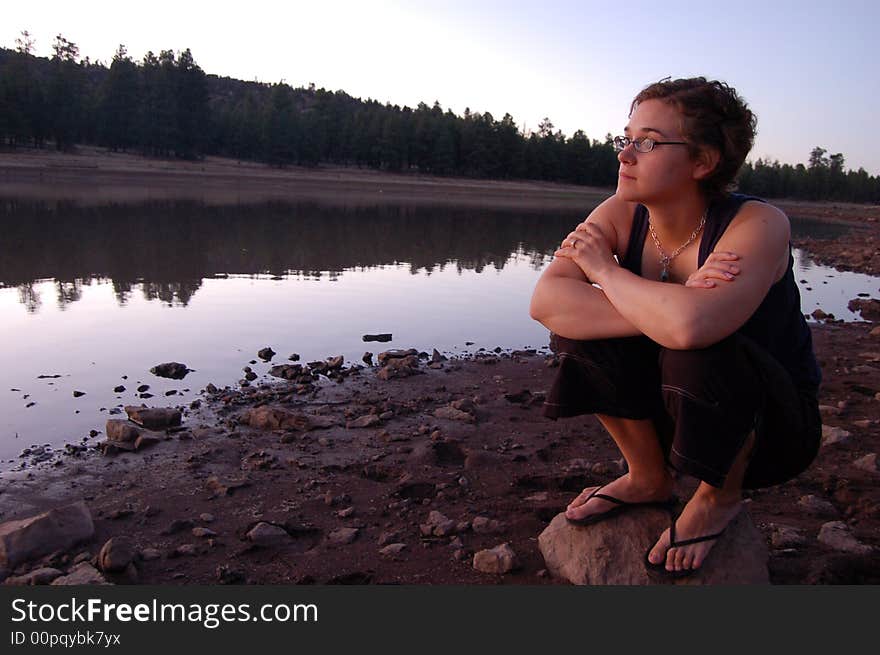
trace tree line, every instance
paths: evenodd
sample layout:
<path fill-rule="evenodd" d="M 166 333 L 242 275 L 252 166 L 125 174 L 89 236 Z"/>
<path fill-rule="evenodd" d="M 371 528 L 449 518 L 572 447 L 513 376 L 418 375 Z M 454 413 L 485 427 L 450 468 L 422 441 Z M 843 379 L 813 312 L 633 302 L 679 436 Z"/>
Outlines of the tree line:
<path fill-rule="evenodd" d="M 249 82 L 204 73 L 189 50 L 150 52 L 136 62 L 120 44 L 109 66 L 80 57 L 77 45 L 58 34 L 50 58 L 33 56 L 34 40 L 24 31 L 13 50 L 0 48 L 0 142 L 8 147 L 50 147 L 68 150 L 81 143 L 156 156 L 194 159 L 210 155 L 265 162 L 275 166 L 333 164 L 391 171 L 501 179 L 532 179 L 611 187 L 617 180 L 617 162 L 609 134 L 599 142 L 579 130 L 568 138 L 546 117 L 534 132 L 520 129 L 510 113 L 497 120 L 492 114 L 466 111 L 460 116 L 436 103 L 402 107 L 320 88 Z M 808 167 L 759 160 L 745 165 L 739 180 L 740 191 L 767 196 L 880 202 L 880 179 L 864 172 L 843 171 L 843 154 L 826 156 L 825 149 L 815 148 Z"/>

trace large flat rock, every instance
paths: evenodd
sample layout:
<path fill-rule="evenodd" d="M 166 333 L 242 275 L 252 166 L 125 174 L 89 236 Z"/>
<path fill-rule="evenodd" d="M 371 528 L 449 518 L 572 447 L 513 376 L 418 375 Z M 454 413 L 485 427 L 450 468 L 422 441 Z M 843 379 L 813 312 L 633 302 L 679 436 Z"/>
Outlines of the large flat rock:
<path fill-rule="evenodd" d="M 649 508 L 638 508 L 604 521 L 586 527 L 574 526 L 568 523 L 563 513 L 558 514 L 538 537 L 539 547 L 548 569 L 553 575 L 578 585 L 639 585 L 656 584 L 648 576 L 644 563 L 644 555 L 669 525 L 669 515 L 665 511 Z M 763 538 L 746 511 L 742 511 L 730 524 L 724 535 L 717 541 L 699 571 L 686 578 L 674 581 L 678 584 L 769 584 L 768 560 L 769 554 Z"/>
<path fill-rule="evenodd" d="M 11 570 L 21 563 L 53 552 L 66 550 L 80 542 L 91 539 L 94 534 L 94 524 L 89 510 L 84 501 L 79 501 L 72 504 L 50 510 L 41 514 L 24 519 L 10 521 L 0 524 L 0 572 Z"/>

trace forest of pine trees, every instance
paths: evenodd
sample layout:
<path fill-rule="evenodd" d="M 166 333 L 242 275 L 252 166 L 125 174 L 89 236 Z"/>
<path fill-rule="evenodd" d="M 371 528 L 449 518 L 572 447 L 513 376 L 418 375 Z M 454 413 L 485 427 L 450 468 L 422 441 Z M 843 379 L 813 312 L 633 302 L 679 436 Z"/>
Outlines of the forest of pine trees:
<path fill-rule="evenodd" d="M 33 39 L 24 31 L 14 50 L 0 49 L 0 146 L 13 149 L 27 147 L 69 150 L 79 143 L 153 156 L 195 159 L 210 155 L 265 162 L 274 166 L 334 164 L 392 171 L 502 179 L 530 179 L 609 187 L 617 181 L 617 160 L 608 134 L 602 141 L 589 139 L 581 130 L 568 138 L 545 117 L 536 131 L 523 133 L 509 113 L 498 121 L 489 113 L 444 111 L 439 102 L 410 108 L 351 97 L 342 91 L 250 82 L 208 75 L 198 66 L 190 50 L 149 52 L 138 62 L 120 45 L 109 66 L 80 58 L 77 45 L 58 34 L 51 59 L 33 56 Z M 737 183 L 740 191 L 761 196 L 880 202 L 880 178 L 863 171 L 845 171 L 843 156 L 815 147 L 808 166 L 758 160 L 745 166 Z"/>

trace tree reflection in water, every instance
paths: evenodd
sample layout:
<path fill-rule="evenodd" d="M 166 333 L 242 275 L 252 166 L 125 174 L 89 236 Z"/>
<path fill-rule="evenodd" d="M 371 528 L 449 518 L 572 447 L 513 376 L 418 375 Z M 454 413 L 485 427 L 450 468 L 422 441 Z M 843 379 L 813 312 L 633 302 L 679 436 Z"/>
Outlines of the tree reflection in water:
<path fill-rule="evenodd" d="M 470 270 L 480 273 L 489 265 L 500 272 L 511 257 L 523 252 L 535 270 L 539 270 L 564 236 L 589 210 L 544 212 L 420 205 L 337 206 L 308 203 L 270 202 L 256 205 L 212 206 L 192 201 L 164 201 L 129 205 L 79 206 L 73 202 L 41 202 L 0 199 L 0 228 L 5 237 L 0 244 L 0 285 L 18 287 L 20 300 L 30 314 L 39 312 L 42 302 L 34 287 L 35 281 L 53 279 L 61 308 L 82 298 L 82 287 L 96 280 L 110 280 L 119 306 L 124 306 L 137 288 L 147 300 L 156 300 L 170 305 L 187 306 L 204 279 L 221 275 L 271 276 L 337 280 L 347 270 L 366 270 L 387 265 L 408 264 L 412 274 L 429 274 L 453 264 L 459 273 Z"/>

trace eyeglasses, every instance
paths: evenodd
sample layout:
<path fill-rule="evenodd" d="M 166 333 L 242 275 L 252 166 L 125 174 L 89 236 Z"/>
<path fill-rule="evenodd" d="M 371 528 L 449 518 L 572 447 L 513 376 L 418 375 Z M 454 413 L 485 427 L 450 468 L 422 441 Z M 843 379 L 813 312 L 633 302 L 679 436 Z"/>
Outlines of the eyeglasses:
<path fill-rule="evenodd" d="M 658 145 L 689 145 L 685 142 L 679 141 L 666 141 L 668 142 L 657 141 L 649 137 L 639 137 L 632 139 L 626 136 L 617 136 L 613 138 L 613 146 L 616 152 L 624 150 L 628 145 L 632 144 L 637 152 L 644 153 L 650 152 Z"/>

